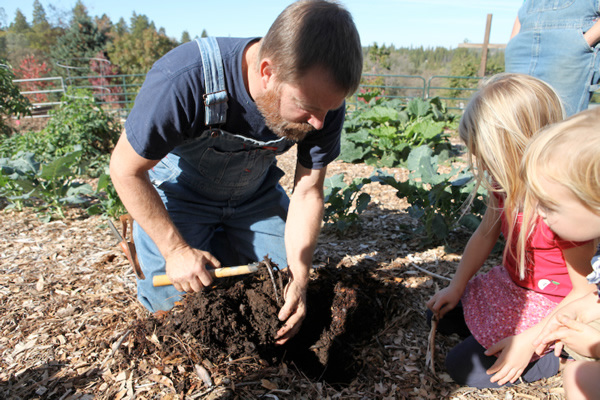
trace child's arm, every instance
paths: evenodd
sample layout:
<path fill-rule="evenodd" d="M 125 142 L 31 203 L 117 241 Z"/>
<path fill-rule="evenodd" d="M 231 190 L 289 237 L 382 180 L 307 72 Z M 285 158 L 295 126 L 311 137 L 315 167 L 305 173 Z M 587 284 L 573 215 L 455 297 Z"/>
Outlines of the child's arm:
<path fill-rule="evenodd" d="M 548 346 L 564 337 L 565 332 L 561 332 L 561 338 L 555 337 L 555 332 L 560 329 L 563 329 L 566 325 L 562 322 L 561 317 L 568 321 L 573 320 L 585 324 L 595 320 L 600 320 L 600 301 L 596 292 L 591 292 L 586 295 L 560 308 L 553 316 L 533 343 L 538 354 L 543 354 Z M 555 350 L 555 354 L 559 353 L 562 348 L 558 342 Z"/>
<path fill-rule="evenodd" d="M 597 289 L 595 285 L 588 283 L 586 277 L 591 271 L 590 261 L 595 251 L 595 246 L 592 241 L 581 246 L 565 250 L 563 252 L 569 274 L 573 287 L 571 291 L 557 306 L 553 311 L 536 325 L 519 334 L 503 339 L 486 350 L 485 355 L 498 355 L 498 360 L 487 371 L 488 375 L 495 374 L 489 381 L 502 385 L 508 382 L 514 383 L 520 376 L 529 363 L 535 351 L 534 341 L 540 334 L 547 323 L 557 311 L 561 305 L 567 304 Z"/>
<path fill-rule="evenodd" d="M 558 314 L 553 317 L 562 325 L 544 338 L 549 343 L 557 341 L 567 346 L 574 351 L 581 355 L 588 357 L 600 358 L 600 331 L 586 323 L 583 323 L 562 314 Z M 560 352 L 561 346 L 557 344 L 555 354 Z"/>
<path fill-rule="evenodd" d="M 438 318 L 442 318 L 445 314 L 456 306 L 463 294 L 468 282 L 477 272 L 481 267 L 491 252 L 500 235 L 501 228 L 500 211 L 497 207 L 497 202 L 495 196 L 490 196 L 490 201 L 481 223 L 469 240 L 466 246 L 456 272 L 449 286 L 436 293 L 426 304 Z"/>

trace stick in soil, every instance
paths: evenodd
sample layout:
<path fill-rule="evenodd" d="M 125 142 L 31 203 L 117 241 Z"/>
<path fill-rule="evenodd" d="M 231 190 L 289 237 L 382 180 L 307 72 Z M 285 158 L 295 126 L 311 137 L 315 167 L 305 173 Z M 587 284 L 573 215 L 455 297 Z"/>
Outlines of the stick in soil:
<path fill-rule="evenodd" d="M 431 321 L 431 328 L 428 339 L 428 347 L 426 357 L 426 366 L 429 366 L 430 370 L 432 374 L 436 375 L 435 366 L 435 336 L 437 328 L 438 323 L 438 319 L 436 315 L 433 315 Z"/>

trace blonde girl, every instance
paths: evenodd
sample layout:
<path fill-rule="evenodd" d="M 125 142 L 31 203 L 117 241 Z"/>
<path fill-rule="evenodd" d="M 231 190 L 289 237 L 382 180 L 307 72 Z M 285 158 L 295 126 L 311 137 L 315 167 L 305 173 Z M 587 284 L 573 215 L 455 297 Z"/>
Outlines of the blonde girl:
<path fill-rule="evenodd" d="M 543 222 L 538 223 L 526 249 L 526 257 L 520 257 L 517 245 L 525 195 L 525 186 L 520 174 L 522 155 L 531 137 L 542 128 L 563 119 L 564 112 L 558 96 L 550 86 L 535 78 L 519 74 L 501 74 L 491 78 L 474 96 L 468 105 L 459 125 L 459 134 L 467 146 L 473 170 L 479 184 L 485 185 L 489 192 L 488 207 L 480 225 L 468 242 L 455 275 L 449 286 L 435 294 L 426 304 L 434 315 L 441 319 L 439 323 L 440 331 L 445 331 L 444 325 L 453 327 L 465 323 L 470 335 L 450 351 L 446 358 L 446 366 L 450 375 L 457 383 L 480 388 L 495 387 L 516 382 L 519 377 L 529 383 L 558 373 L 560 362 L 553 352 L 540 357 L 535 354 L 534 341 L 558 304 L 582 296 L 594 288 L 585 281 L 594 247 L 592 242 L 576 243 L 563 240 L 552 232 Z M 490 254 L 501 233 L 507 239 L 502 264 L 491 269 L 488 273 L 475 276 Z M 526 260 L 520 265 L 519 259 Z"/>
<path fill-rule="evenodd" d="M 564 239 L 582 241 L 600 239 L 600 107 L 577 114 L 563 122 L 551 126 L 536 135 L 527 148 L 523 157 L 522 172 L 527 190 L 525 209 L 533 216 L 536 210 L 551 230 Z M 600 302 L 597 293 L 591 293 L 557 310 L 533 344 L 540 346 L 537 351 L 542 354 L 550 344 L 556 342 L 555 354 L 565 346 L 568 354 L 577 361 L 568 363 L 563 372 L 564 387 L 568 400 L 596 398 L 600 392 L 600 361 Z M 590 283 L 600 284 L 600 257 L 596 255 L 592 263 L 594 272 L 587 277 Z M 531 226 L 528 230 L 523 229 L 519 240 L 525 241 L 533 223 L 524 220 Z"/>

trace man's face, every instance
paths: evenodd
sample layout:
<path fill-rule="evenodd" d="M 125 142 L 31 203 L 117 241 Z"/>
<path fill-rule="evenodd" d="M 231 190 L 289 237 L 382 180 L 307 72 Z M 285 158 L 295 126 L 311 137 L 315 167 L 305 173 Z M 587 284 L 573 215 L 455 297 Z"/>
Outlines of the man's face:
<path fill-rule="evenodd" d="M 552 198 L 556 200 L 557 205 L 547 205 L 540 203 L 538 207 L 538 213 L 551 230 L 564 240 L 579 241 L 586 241 L 600 237 L 600 215 L 584 205 L 567 187 L 545 177 L 541 177 L 540 180 L 544 187 L 544 189 Z"/>
<path fill-rule="evenodd" d="M 338 108 L 343 104 L 344 94 L 338 90 L 325 73 L 320 68 L 312 68 L 298 84 L 291 84 L 278 82 L 275 77 L 262 95 L 256 97 L 255 101 L 258 109 L 264 117 L 268 127 L 279 136 L 295 141 L 301 141 L 309 131 L 322 129 L 327 112 Z"/>

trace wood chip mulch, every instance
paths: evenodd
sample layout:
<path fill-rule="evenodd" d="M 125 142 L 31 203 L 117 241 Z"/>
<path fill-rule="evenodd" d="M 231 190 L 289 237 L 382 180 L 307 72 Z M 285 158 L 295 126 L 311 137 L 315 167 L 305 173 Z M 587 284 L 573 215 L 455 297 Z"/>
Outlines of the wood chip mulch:
<path fill-rule="evenodd" d="M 444 354 L 460 339 L 437 334 L 434 356 L 435 375 L 426 362 L 429 332 L 425 319 L 425 302 L 437 290 L 445 286 L 455 270 L 469 234 L 457 232 L 447 252 L 444 246 L 424 247 L 410 232 L 417 224 L 403 211 L 407 206 L 406 201 L 396 198 L 394 189 L 371 183 L 364 188 L 372 197 L 371 204 L 361 217 L 362 225 L 341 236 L 327 228 L 322 231 L 314 260 L 315 265 L 341 263 L 346 266 L 369 262 L 380 279 L 400 283 L 408 289 L 404 309 L 388 318 L 384 327 L 362 351 L 363 370 L 351 384 L 342 387 L 302 377 L 291 365 L 267 366 L 259 360 L 230 360 L 223 365 L 203 364 L 191 365 L 186 361 L 184 341 L 181 357 L 162 357 L 159 352 L 145 355 L 142 359 L 128 357 L 136 343 L 132 328 L 136 322 L 145 320 L 149 313 L 137 302 L 135 276 L 104 220 L 99 217 L 88 217 L 80 210 L 68 210 L 66 219 L 42 224 L 33 211 L 3 211 L 0 233 L 0 399 L 220 399 L 251 398 L 284 399 L 565 399 L 560 376 L 534 383 L 493 390 L 479 390 L 455 385 L 444 370 Z M 344 172 L 347 179 L 371 176 L 373 167 L 335 162 L 328 168 L 328 175 Z M 281 182 L 286 190 L 290 189 L 295 157 L 293 151 L 279 158 L 279 165 L 287 174 Z M 406 170 L 387 169 L 399 179 L 407 179 Z M 499 258 L 491 257 L 487 267 L 495 265 Z"/>

